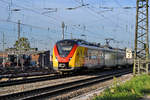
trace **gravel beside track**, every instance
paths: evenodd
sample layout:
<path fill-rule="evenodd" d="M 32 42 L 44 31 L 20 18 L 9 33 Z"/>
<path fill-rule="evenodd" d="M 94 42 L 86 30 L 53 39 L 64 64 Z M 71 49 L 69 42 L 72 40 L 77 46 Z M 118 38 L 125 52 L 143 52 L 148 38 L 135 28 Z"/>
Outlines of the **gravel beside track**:
<path fill-rule="evenodd" d="M 96 85 L 91 86 L 87 88 L 77 90 L 77 91 L 66 94 L 61 96 L 62 97 L 57 97 L 57 99 L 61 100 L 61 99 L 65 100 L 69 98 L 71 100 L 94 100 L 92 99 L 98 95 L 100 95 L 100 93 L 102 93 L 105 89 L 110 87 L 114 85 L 114 80 L 112 79 L 109 80 L 104 82 L 102 82 Z M 117 77 L 117 81 L 118 85 L 130 80 L 133 76 L 132 74 L 126 74 L 128 75 L 124 75 L 118 78 Z"/>
<path fill-rule="evenodd" d="M 13 74 L 7 74 L 1 75 L 0 73 L 0 82 L 4 80 L 5 78 L 5 80 L 14 79 L 20 77 L 34 77 L 43 75 L 47 75 L 57 73 L 52 71 L 50 72 L 32 72 L 24 73 L 24 72 L 16 74 L 17 73 Z"/>
<path fill-rule="evenodd" d="M 18 85 L 5 87 L 0 87 L 0 95 L 4 95 L 14 93 L 26 91 L 32 90 L 38 88 L 43 88 L 48 86 L 52 86 L 57 84 L 61 84 L 67 82 L 71 82 L 72 81 L 81 79 L 87 77 L 88 78 L 92 76 L 72 76 L 74 77 L 69 77 L 60 79 L 50 80 L 33 83 L 30 83 Z"/>
<path fill-rule="evenodd" d="M 33 77 L 23 78 L 17 78 L 16 80 L 12 80 L 0 82 L 0 87 L 13 86 L 14 85 L 25 84 L 37 82 L 49 80 L 57 79 L 66 77 L 67 76 L 62 76 L 54 74 L 49 74 L 51 75 L 46 75 Z"/>

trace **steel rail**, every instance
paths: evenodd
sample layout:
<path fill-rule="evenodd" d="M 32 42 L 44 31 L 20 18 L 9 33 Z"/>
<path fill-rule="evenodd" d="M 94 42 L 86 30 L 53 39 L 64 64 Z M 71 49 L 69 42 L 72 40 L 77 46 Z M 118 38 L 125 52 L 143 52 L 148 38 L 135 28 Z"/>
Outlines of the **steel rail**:
<path fill-rule="evenodd" d="M 4 81 L 0 82 L 0 87 L 3 87 L 16 85 L 25 84 L 37 82 L 43 81 L 56 79 L 60 78 L 64 78 L 66 76 L 55 75 L 51 75 L 53 76 L 43 76 L 31 78 L 24 79 L 12 80 L 8 81 Z"/>

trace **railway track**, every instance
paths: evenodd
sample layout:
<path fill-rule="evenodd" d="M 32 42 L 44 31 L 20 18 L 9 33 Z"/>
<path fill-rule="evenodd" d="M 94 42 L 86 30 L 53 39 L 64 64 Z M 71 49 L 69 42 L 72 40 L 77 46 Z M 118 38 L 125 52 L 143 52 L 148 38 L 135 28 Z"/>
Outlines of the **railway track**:
<path fill-rule="evenodd" d="M 29 100 L 41 99 L 46 97 L 51 98 L 62 94 L 66 92 L 73 91 L 73 90 L 89 86 L 90 85 L 98 83 L 112 78 L 115 76 L 117 77 L 122 75 L 127 74 L 133 72 L 129 69 L 127 70 L 123 69 L 125 70 L 121 70 L 113 72 L 106 73 L 102 75 L 97 75 L 93 76 L 90 78 L 81 79 L 65 83 L 66 82 L 59 84 L 57 84 L 52 86 L 48 86 L 43 88 L 39 88 L 32 90 L 20 92 L 11 94 L 5 95 L 0 96 L 3 100 L 26 100 L 31 99 Z"/>
<path fill-rule="evenodd" d="M 0 87 L 3 87 L 16 85 L 25 84 L 37 82 L 50 80 L 62 78 L 69 77 L 77 75 L 80 75 L 80 73 L 76 74 L 72 74 L 74 75 L 70 74 L 66 75 L 52 74 L 48 74 L 43 76 L 43 75 L 36 77 L 32 76 L 34 77 L 31 78 L 26 77 L 28 78 L 24 77 L 23 78 L 25 79 L 20 79 L 5 81 L 1 81 L 0 83 Z M 19 76 L 18 78 L 20 78 Z"/>
<path fill-rule="evenodd" d="M 44 75 L 43 77 L 43 75 L 36 77 L 33 76 L 32 78 L 27 78 L 14 80 L 4 81 L 0 82 L 0 87 L 13 86 L 14 85 L 27 84 L 31 83 L 44 81 L 57 79 L 69 77 L 77 75 L 78 75 L 80 74 L 75 74 L 71 75 L 70 73 L 70 75 L 66 75 L 54 74 L 50 74 L 48 75 Z"/>
<path fill-rule="evenodd" d="M 63 78 L 63 76 L 57 75 L 53 75 L 55 74 L 51 75 L 43 76 L 32 78 L 23 79 L 13 80 L 0 82 L 0 87 L 10 86 L 22 84 L 32 83 L 37 82 L 49 80 L 61 78 Z"/>
<path fill-rule="evenodd" d="M 42 76 L 38 75 L 38 77 L 34 75 L 34 76 L 31 77 L 33 78 L 26 77 L 22 77 L 23 79 L 10 80 L 6 81 L 1 81 L 0 83 L 0 87 L 3 87 L 16 85 L 25 84 L 37 82 L 50 80 L 62 78 L 74 76 L 81 75 L 81 73 L 77 73 L 65 75 L 56 74 L 55 72 L 55 74 L 51 74 L 41 75 Z M 85 75 L 87 72 L 84 72 Z M 19 76 L 18 78 L 20 78 Z"/>

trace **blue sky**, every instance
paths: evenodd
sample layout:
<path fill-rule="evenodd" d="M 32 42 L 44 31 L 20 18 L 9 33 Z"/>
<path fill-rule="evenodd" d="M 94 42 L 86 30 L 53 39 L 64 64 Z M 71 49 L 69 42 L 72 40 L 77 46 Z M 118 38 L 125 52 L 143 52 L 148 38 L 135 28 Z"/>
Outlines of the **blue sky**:
<path fill-rule="evenodd" d="M 54 43 L 62 38 L 61 29 L 61 24 L 63 20 L 66 26 L 65 31 L 65 38 L 71 38 L 70 32 L 71 34 L 72 32 L 73 38 L 81 38 L 91 42 L 99 42 L 104 45 L 105 38 L 113 38 L 119 42 L 110 43 L 113 46 L 117 46 L 122 48 L 126 47 L 133 48 L 134 39 L 135 21 L 135 17 L 136 9 L 134 8 L 136 5 L 136 0 L 83 0 L 83 4 L 88 6 L 78 7 L 82 5 L 82 0 L 0 0 L 0 5 L 1 9 L 0 10 L 1 14 L 0 19 L 0 40 L 2 40 L 2 32 L 5 32 L 5 37 L 6 47 L 12 47 L 15 40 L 17 40 L 17 25 L 16 23 L 19 19 L 23 25 L 21 25 L 21 36 L 28 37 L 32 47 L 37 47 L 41 50 L 43 49 L 48 50 L 52 50 Z M 73 10 L 67 10 L 67 8 L 73 8 L 77 7 L 77 8 Z M 131 7 L 131 9 L 124 9 L 124 7 Z M 21 11 L 12 11 L 15 9 L 19 9 Z M 2 50 L 2 46 L 0 43 L 0 50 Z M 87 36 L 84 37 L 80 36 L 83 34 Z"/>

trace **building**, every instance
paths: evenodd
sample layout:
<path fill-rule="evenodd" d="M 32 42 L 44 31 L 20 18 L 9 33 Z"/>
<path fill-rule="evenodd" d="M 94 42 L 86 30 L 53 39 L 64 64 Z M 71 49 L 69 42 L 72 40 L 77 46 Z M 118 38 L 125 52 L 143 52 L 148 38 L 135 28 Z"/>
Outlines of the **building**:
<path fill-rule="evenodd" d="M 42 67 L 40 68 L 47 67 L 53 67 L 51 66 L 50 65 L 50 51 L 38 51 L 34 50 L 26 51 L 20 51 L 20 52 L 14 49 L 9 49 L 8 51 L 8 49 L 4 52 L 1 51 L 0 54 L 0 66 L 2 66 L 3 58 L 4 56 L 5 62 L 9 62 L 10 64 L 10 66 L 29 66 Z"/>

